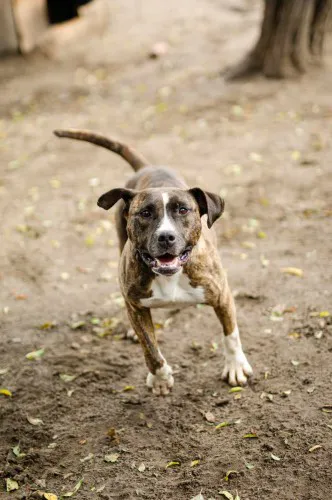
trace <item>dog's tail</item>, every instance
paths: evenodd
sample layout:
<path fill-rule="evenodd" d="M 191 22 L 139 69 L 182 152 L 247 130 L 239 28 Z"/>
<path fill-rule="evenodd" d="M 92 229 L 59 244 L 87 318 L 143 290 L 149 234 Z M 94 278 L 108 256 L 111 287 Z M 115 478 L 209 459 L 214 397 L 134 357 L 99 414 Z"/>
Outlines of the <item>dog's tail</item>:
<path fill-rule="evenodd" d="M 63 137 L 86 141 L 110 150 L 118 154 L 130 164 L 135 172 L 150 164 L 145 158 L 126 145 L 105 136 L 85 130 L 71 129 L 67 129 L 65 130 L 55 130 L 54 133 L 57 137 Z"/>

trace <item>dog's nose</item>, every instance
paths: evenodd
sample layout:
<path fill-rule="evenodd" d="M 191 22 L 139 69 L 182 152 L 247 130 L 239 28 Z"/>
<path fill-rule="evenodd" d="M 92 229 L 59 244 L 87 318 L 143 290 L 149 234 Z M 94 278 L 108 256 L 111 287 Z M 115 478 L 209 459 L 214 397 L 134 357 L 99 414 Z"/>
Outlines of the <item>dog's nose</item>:
<path fill-rule="evenodd" d="M 161 232 L 158 237 L 158 243 L 162 246 L 166 248 L 168 248 L 174 245 L 175 241 L 175 237 L 174 233 L 165 231 L 163 232 Z"/>

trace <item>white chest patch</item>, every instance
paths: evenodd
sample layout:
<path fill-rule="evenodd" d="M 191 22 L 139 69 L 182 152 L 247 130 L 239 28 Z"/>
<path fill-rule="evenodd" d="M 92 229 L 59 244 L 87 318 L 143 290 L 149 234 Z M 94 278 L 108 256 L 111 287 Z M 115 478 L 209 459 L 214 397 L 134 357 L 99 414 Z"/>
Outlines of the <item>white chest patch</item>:
<path fill-rule="evenodd" d="M 203 287 L 192 287 L 187 276 L 183 274 L 183 269 L 173 276 L 166 276 L 158 275 L 154 280 L 152 286 L 152 296 L 147 299 L 141 299 L 141 303 L 144 307 L 153 308 L 185 307 L 187 306 L 205 303 L 205 295 Z"/>

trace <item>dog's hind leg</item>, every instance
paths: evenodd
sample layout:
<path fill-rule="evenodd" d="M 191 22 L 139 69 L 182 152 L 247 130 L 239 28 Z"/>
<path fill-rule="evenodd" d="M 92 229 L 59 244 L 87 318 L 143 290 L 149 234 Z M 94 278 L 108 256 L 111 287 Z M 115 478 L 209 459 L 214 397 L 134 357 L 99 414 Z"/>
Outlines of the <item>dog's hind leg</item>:
<path fill-rule="evenodd" d="M 236 319 L 236 311 L 233 296 L 226 282 L 224 292 L 219 300 L 219 304 L 214 306 L 216 314 L 222 324 L 224 333 L 223 338 L 223 342 L 225 362 L 222 378 L 227 381 L 231 386 L 245 385 L 248 377 L 252 375 L 252 369 L 243 351 Z"/>
<path fill-rule="evenodd" d="M 167 395 L 173 386 L 174 382 L 172 374 L 172 370 L 159 350 L 154 330 L 150 309 L 146 308 L 139 308 L 127 302 L 126 305 L 130 321 L 135 332 L 141 344 L 149 371 L 146 383 L 155 395 Z"/>

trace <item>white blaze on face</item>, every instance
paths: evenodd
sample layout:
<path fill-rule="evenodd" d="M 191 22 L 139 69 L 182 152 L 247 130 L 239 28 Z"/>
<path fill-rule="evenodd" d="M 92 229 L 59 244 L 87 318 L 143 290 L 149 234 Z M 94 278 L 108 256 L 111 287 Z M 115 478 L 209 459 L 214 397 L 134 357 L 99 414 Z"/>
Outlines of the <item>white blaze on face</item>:
<path fill-rule="evenodd" d="M 169 197 L 168 193 L 163 192 L 162 195 L 163 202 L 164 208 L 164 214 L 157 231 L 160 232 L 169 231 L 173 232 L 175 229 L 174 225 L 170 219 L 167 213 L 167 205 L 169 201 Z"/>

